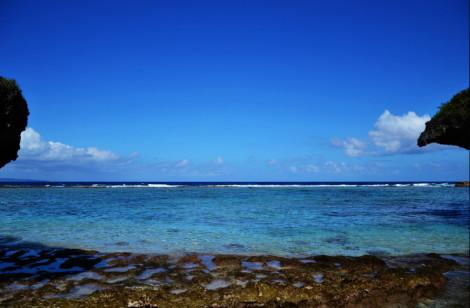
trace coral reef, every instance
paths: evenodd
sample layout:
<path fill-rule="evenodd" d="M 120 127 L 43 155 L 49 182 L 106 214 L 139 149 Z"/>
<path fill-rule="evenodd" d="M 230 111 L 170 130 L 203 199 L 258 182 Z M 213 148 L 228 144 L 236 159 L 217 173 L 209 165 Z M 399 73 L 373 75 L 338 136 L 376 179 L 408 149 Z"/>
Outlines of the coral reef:
<path fill-rule="evenodd" d="M 0 305 L 11 307 L 198 307 L 365 307 L 407 306 L 412 307 L 443 292 L 448 281 L 444 273 L 457 267 L 458 263 L 450 257 L 445 258 L 435 254 L 418 255 L 402 257 L 378 257 L 369 255 L 358 257 L 334 256 L 314 256 L 303 258 L 286 258 L 274 256 L 204 255 L 191 254 L 180 256 L 152 255 L 121 253 L 107 253 L 57 248 L 0 247 Z"/>

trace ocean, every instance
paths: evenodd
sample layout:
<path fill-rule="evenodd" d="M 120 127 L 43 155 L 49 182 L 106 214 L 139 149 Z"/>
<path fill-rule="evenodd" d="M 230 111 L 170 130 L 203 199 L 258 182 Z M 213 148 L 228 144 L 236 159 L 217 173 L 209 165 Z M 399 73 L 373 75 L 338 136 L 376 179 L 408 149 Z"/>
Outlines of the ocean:
<path fill-rule="evenodd" d="M 404 255 L 418 253 L 469 254 L 469 188 L 457 188 L 451 183 L 371 182 L 345 183 L 152 183 L 97 183 L 93 182 L 55 183 L 0 183 L 0 245 L 9 243 L 55 247 L 90 249 L 102 252 L 127 252 L 165 254 L 206 253 L 216 254 L 271 255 L 294 257 L 312 255 Z"/>

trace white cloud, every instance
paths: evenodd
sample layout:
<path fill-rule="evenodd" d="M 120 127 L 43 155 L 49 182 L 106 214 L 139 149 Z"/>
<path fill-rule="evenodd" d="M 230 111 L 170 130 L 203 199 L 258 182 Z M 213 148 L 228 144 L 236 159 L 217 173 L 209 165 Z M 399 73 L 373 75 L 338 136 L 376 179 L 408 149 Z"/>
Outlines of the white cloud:
<path fill-rule="evenodd" d="M 354 157 L 363 154 L 364 148 L 366 147 L 366 143 L 361 141 L 361 140 L 354 138 L 349 138 L 345 140 L 341 140 L 336 138 L 332 140 L 332 144 L 335 146 L 344 148 L 345 152 L 348 156 Z"/>
<path fill-rule="evenodd" d="M 273 166 L 277 164 L 278 163 L 277 160 L 273 159 L 271 159 L 267 161 L 267 164 Z"/>
<path fill-rule="evenodd" d="M 315 165 L 313 164 L 309 164 L 305 166 L 305 169 L 307 173 L 314 173 L 319 172 L 319 168 Z"/>
<path fill-rule="evenodd" d="M 422 116 L 418 116 L 415 112 L 409 112 L 401 116 L 394 115 L 387 110 L 385 111 L 376 122 L 373 130 L 369 132 L 369 136 L 373 143 L 373 144 L 382 149 L 387 153 L 404 153 L 417 151 L 419 149 L 416 143 L 420 133 L 424 130 L 426 122 L 430 120 L 430 116 L 426 114 Z"/>
<path fill-rule="evenodd" d="M 95 147 L 77 147 L 59 142 L 46 140 L 37 131 L 29 126 L 21 135 L 20 149 L 17 160 L 9 164 L 1 170 L 1 177 L 47 180 L 84 180 L 99 179 L 106 180 L 127 175 L 128 170 L 133 167 L 134 159 L 138 157 L 138 153 L 133 153 L 129 156 L 125 157 L 121 157 L 110 151 L 99 149 Z"/>
<path fill-rule="evenodd" d="M 297 173 L 316 173 L 320 171 L 320 169 L 314 164 L 303 164 L 301 165 L 293 165 L 289 167 L 289 171 L 292 173 L 296 174 Z"/>
<path fill-rule="evenodd" d="M 224 163 L 224 159 L 220 156 L 219 156 L 215 159 L 214 163 L 217 165 L 223 165 Z"/>
<path fill-rule="evenodd" d="M 219 176 L 225 175 L 229 172 L 230 168 L 224 164 L 216 164 L 217 160 L 209 160 L 201 162 L 193 161 L 186 159 L 175 161 L 160 161 L 147 164 L 146 171 L 153 170 L 157 171 L 151 174 L 160 178 L 166 177 L 165 178 L 173 180 L 178 180 L 184 178 L 198 178 L 202 180 Z"/>
<path fill-rule="evenodd" d="M 189 162 L 189 160 L 185 159 L 182 160 L 178 162 L 177 162 L 175 166 L 178 168 L 183 168 L 187 166 L 188 166 Z"/>
<path fill-rule="evenodd" d="M 324 163 L 323 170 L 328 173 L 338 173 L 345 174 L 343 173 L 355 174 L 363 172 L 365 170 L 363 166 L 362 165 L 352 164 L 348 164 L 344 162 L 340 162 L 328 161 Z"/>
<path fill-rule="evenodd" d="M 438 146 L 428 147 L 425 149 L 417 147 L 417 139 L 425 127 L 425 123 L 430 120 L 430 116 L 426 114 L 420 116 L 411 111 L 402 115 L 395 115 L 386 109 L 381 116 L 378 118 L 374 125 L 374 129 L 369 132 L 369 141 L 365 142 L 355 138 L 350 138 L 343 140 L 335 138 L 331 142 L 333 146 L 344 148 L 346 154 L 351 157 L 369 154 L 378 155 L 386 155 L 425 152 L 425 151 L 439 148 Z M 365 151 L 369 146 L 373 147 L 369 151 Z"/>
<path fill-rule="evenodd" d="M 341 173 L 343 171 L 345 164 L 343 163 L 337 163 L 332 161 L 328 161 L 324 163 L 325 167 L 331 171 L 335 172 L 336 173 Z"/>
<path fill-rule="evenodd" d="M 102 162 L 115 161 L 120 160 L 118 156 L 110 151 L 100 150 L 94 147 L 81 148 L 72 146 L 58 142 L 50 141 L 45 141 L 41 138 L 40 134 L 33 129 L 28 127 L 21 135 L 21 139 L 19 156 L 19 160 L 50 162 L 72 163 L 74 164 L 88 162 Z"/>
<path fill-rule="evenodd" d="M 295 166 L 290 166 L 289 169 L 289 171 L 293 173 L 297 173 L 299 171 L 297 167 Z"/>

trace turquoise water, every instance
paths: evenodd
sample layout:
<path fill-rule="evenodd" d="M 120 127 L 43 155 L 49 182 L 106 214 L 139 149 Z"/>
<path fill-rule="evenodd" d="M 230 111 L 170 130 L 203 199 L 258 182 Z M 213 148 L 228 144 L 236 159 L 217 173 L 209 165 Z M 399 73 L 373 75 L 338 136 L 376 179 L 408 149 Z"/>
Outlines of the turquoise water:
<path fill-rule="evenodd" d="M 129 187 L 117 185 L 94 189 L 63 187 L 0 188 L 0 237 L 53 246 L 93 249 L 105 252 L 120 251 L 173 254 L 191 252 L 245 254 L 269 254 L 287 256 L 297 256 L 323 254 L 361 255 L 366 253 L 389 254 L 393 255 L 428 252 L 445 253 L 469 253 L 469 206 L 467 189 L 436 185 L 400 186 L 313 186 L 305 185 L 277 186 L 170 186 L 162 185 Z"/>

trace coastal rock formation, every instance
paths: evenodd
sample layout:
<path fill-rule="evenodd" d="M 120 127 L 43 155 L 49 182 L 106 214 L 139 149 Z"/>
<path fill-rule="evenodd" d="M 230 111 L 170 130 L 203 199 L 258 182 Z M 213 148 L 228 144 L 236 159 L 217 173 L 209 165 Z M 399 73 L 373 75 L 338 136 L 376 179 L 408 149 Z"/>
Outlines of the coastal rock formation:
<path fill-rule="evenodd" d="M 421 147 L 431 143 L 438 143 L 448 145 L 455 145 L 470 150 L 470 89 L 465 89 L 457 94 L 448 102 L 442 105 L 439 111 L 431 120 L 426 123 L 426 127 L 419 137 L 417 145 Z"/>
<path fill-rule="evenodd" d="M 23 96 L 20 89 L 15 80 L 7 79 L 0 76 L 0 157 L 0 168 L 12 161 L 16 160 L 18 156 L 17 153 L 20 148 L 20 142 L 21 132 L 26 129 L 29 112 L 26 101 Z"/>
<path fill-rule="evenodd" d="M 468 274 L 467 267 L 459 265 L 458 260 L 466 260 L 467 256 L 448 256 L 444 258 L 435 254 L 380 258 L 368 255 L 358 257 L 338 256 L 313 256 L 302 258 L 289 258 L 274 256 L 202 255 L 191 254 L 182 256 L 148 255 L 124 253 L 103 253 L 73 249 L 20 246 L 3 246 L 0 242 L 0 306 L 11 307 L 184 307 L 192 308 L 207 307 L 415 307 L 422 303 L 431 302 L 445 290 L 448 283 L 447 272 Z M 462 293 L 464 297 L 467 292 L 464 288 Z"/>

